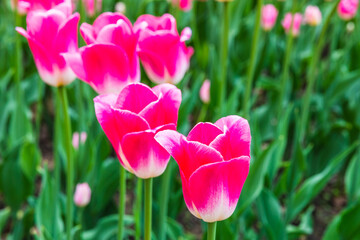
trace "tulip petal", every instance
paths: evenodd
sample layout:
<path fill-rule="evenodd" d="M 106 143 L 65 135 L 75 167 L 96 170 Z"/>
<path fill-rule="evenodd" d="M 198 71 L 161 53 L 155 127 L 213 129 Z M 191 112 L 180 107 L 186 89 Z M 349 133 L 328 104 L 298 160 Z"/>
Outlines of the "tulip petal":
<path fill-rule="evenodd" d="M 146 119 L 149 124 L 151 128 L 156 128 L 156 127 L 171 123 L 176 124 L 178 117 L 178 112 L 181 102 L 181 91 L 173 85 L 169 84 L 162 84 L 152 88 L 159 98 L 157 101 L 151 103 L 144 108 L 139 114 Z"/>
<path fill-rule="evenodd" d="M 196 170 L 191 176 L 188 184 L 190 197 L 200 216 L 206 222 L 212 222 L 224 220 L 231 216 L 235 209 L 244 183 L 248 175 L 250 159 L 245 156 L 228 161 L 205 165 Z"/>
<path fill-rule="evenodd" d="M 226 161 L 227 160 L 242 156 L 250 156 L 250 147 L 251 137 L 250 128 L 247 120 L 238 116 L 229 116 L 223 118 L 219 120 L 214 124 L 223 130 L 224 134 L 218 135 L 212 143 L 211 141 L 210 147 L 212 147 L 220 152 Z"/>
<path fill-rule="evenodd" d="M 154 139 L 155 133 L 150 131 L 145 131 L 141 132 L 134 132 L 126 134 L 123 138 L 121 146 L 123 154 L 130 166 L 134 174 L 138 177 L 145 179 L 160 176 L 165 170 L 169 160 L 170 156 L 168 152 Z M 174 125 L 170 125 L 164 128 L 167 129 L 174 129 Z"/>
<path fill-rule="evenodd" d="M 121 19 L 126 22 L 129 26 L 132 26 L 131 22 L 123 15 L 119 13 L 116 13 L 106 12 L 99 15 L 99 16 L 94 22 L 93 26 L 95 33 L 99 34 L 98 33 L 102 30 L 101 29 L 110 24 L 115 24 Z"/>
<path fill-rule="evenodd" d="M 195 141 L 208 145 L 219 135 L 224 133 L 217 126 L 211 123 L 198 123 L 189 133 L 187 139 L 190 141 Z"/>
<path fill-rule="evenodd" d="M 219 152 L 212 148 L 200 143 L 187 141 L 185 137 L 181 134 L 175 131 L 169 130 L 159 132 L 155 137 L 155 138 L 169 153 L 175 160 L 178 164 L 186 179 L 189 179 L 192 173 L 197 169 L 203 165 L 224 161 Z"/>
<path fill-rule="evenodd" d="M 152 102 L 156 101 L 158 98 L 152 90 L 147 85 L 143 84 L 139 83 L 141 84 L 131 84 L 127 86 L 123 89 L 119 95 L 115 105 L 116 108 L 127 110 L 137 114 Z"/>
<path fill-rule="evenodd" d="M 86 44 L 91 44 L 95 42 L 96 38 L 94 31 L 93 26 L 87 23 L 82 23 L 80 27 L 80 32 Z"/>
<path fill-rule="evenodd" d="M 189 211 L 196 217 L 200 219 L 201 219 L 201 217 L 193 203 L 191 198 L 190 193 L 188 182 L 188 181 L 181 170 L 180 168 L 180 173 L 182 184 L 183 195 L 185 203 Z"/>

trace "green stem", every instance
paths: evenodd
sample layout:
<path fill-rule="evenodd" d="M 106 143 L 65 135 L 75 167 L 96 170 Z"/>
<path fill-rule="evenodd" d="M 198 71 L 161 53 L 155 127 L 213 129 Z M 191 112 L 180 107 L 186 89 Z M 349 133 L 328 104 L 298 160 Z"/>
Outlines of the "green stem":
<path fill-rule="evenodd" d="M 215 240 L 216 238 L 216 228 L 217 222 L 212 222 L 214 223 L 208 223 L 208 229 L 207 240 Z"/>
<path fill-rule="evenodd" d="M 43 106 L 42 97 L 42 93 L 41 95 L 42 90 L 42 86 L 43 82 L 42 81 L 38 81 L 38 96 L 36 108 L 36 139 L 38 143 L 40 142 L 40 138 L 41 124 L 41 119 Z"/>
<path fill-rule="evenodd" d="M 53 91 L 54 94 L 55 92 L 56 101 L 56 105 L 54 109 L 56 110 L 55 120 L 55 124 L 54 145 L 55 149 L 54 152 L 55 156 L 54 157 L 55 165 L 54 169 L 55 185 L 54 198 L 56 201 L 54 210 L 56 214 L 60 213 L 60 209 L 59 198 L 61 190 L 60 189 L 60 179 L 61 171 L 60 150 L 60 144 L 59 140 L 61 128 L 59 126 L 61 122 L 61 106 L 62 106 L 59 94 L 59 91 Z M 53 219 L 53 228 L 54 236 L 58 236 L 58 234 L 56 225 L 56 221 L 57 220 Z"/>
<path fill-rule="evenodd" d="M 71 132 L 71 124 L 69 115 L 68 110 L 68 100 L 66 91 L 65 87 L 59 87 L 58 89 L 62 105 L 64 121 L 63 122 L 65 142 L 65 146 L 67 162 L 67 186 L 66 217 L 66 232 L 67 240 L 72 240 L 71 232 L 73 221 L 73 191 L 74 167 L 74 163 L 72 159 L 72 155 Z"/>
<path fill-rule="evenodd" d="M 165 240 L 166 238 L 166 221 L 167 217 L 168 209 L 169 194 L 171 177 L 172 167 L 172 162 L 169 162 L 168 166 L 164 173 L 162 177 L 162 183 L 160 199 L 160 203 L 159 222 L 159 240 Z"/>
<path fill-rule="evenodd" d="M 119 240 L 123 239 L 124 227 L 124 217 L 125 213 L 126 195 L 126 172 L 124 168 L 120 165 L 119 182 L 119 199 L 118 218 L 118 240 Z"/>
<path fill-rule="evenodd" d="M 229 2 L 224 2 L 223 5 L 223 18 L 224 16 L 223 25 L 223 33 L 221 36 L 221 54 L 220 58 L 221 70 L 221 76 L 218 83 L 219 88 L 219 92 L 217 102 L 217 109 L 218 113 L 221 113 L 222 108 L 226 93 L 228 60 L 228 56 L 229 34 L 229 13 L 230 9 L 229 6 Z"/>
<path fill-rule="evenodd" d="M 134 212 L 135 224 L 135 238 L 136 240 L 140 240 L 141 238 L 141 221 L 142 205 L 142 201 L 143 181 L 141 178 L 137 178 L 136 195 L 136 200 Z"/>
<path fill-rule="evenodd" d="M 206 117 L 209 104 L 203 104 L 203 106 L 201 108 L 198 118 L 197 122 L 202 122 L 204 121 Z"/>
<path fill-rule="evenodd" d="M 147 179 L 144 179 L 145 189 L 145 213 L 145 230 L 144 239 L 147 240 L 151 240 L 151 235 L 152 215 L 152 197 L 153 179 L 151 178 Z"/>
<path fill-rule="evenodd" d="M 253 35 L 252 47 L 251 49 L 250 64 L 248 69 L 247 76 L 246 88 L 243 101 L 243 113 L 245 118 L 249 118 L 249 111 L 251 99 L 251 96 L 253 81 L 257 58 L 257 53 L 259 44 L 261 16 L 261 11 L 263 4 L 263 0 L 258 0 L 257 3 L 256 17 L 255 28 Z"/>
<path fill-rule="evenodd" d="M 325 21 L 320 34 L 318 43 L 316 46 L 310 65 L 307 78 L 308 79 L 308 83 L 304 98 L 300 122 L 300 142 L 304 142 L 306 128 L 309 116 L 309 112 L 311 96 L 313 92 L 314 87 L 317 75 L 316 72 L 318 68 L 318 62 L 325 42 L 327 30 L 333 15 L 336 13 L 337 6 L 339 2 L 339 0 L 334 3 L 331 11 L 327 17 Z"/>

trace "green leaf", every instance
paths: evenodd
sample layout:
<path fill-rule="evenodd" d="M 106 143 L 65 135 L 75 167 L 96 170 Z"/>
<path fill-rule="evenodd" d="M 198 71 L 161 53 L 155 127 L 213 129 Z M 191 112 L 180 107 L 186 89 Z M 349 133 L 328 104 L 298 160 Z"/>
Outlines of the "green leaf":
<path fill-rule="evenodd" d="M 286 228 L 288 237 L 290 239 L 298 239 L 303 235 L 308 235 L 312 234 L 313 230 L 313 223 L 312 214 L 314 209 L 311 205 L 301 217 L 300 220 L 300 224 L 297 226 L 292 225 L 288 225 Z"/>
<path fill-rule="evenodd" d="M 0 211 L 0 236 L 1 234 L 3 229 L 6 224 L 11 212 L 10 208 L 8 207 L 5 208 L 1 210 Z"/>
<path fill-rule="evenodd" d="M 354 156 L 350 162 L 349 166 L 347 168 L 345 176 L 345 188 L 349 201 L 353 201 L 360 198 L 360 178 L 359 174 L 360 164 L 360 151 L 359 149 L 357 155 L 354 155 Z"/>
<path fill-rule="evenodd" d="M 33 181 L 35 179 L 37 167 L 38 167 L 41 159 L 41 155 L 38 148 L 37 147 L 34 142 L 26 142 L 22 147 L 20 151 L 20 165 L 23 172 L 28 179 L 29 181 Z"/>
<path fill-rule="evenodd" d="M 345 158 L 359 145 L 358 141 L 351 146 L 347 149 L 333 158 L 329 163 L 327 167 L 321 172 L 307 179 L 293 196 L 290 200 L 288 211 L 288 221 L 292 221 L 303 208 L 307 206 L 310 202 L 325 186 L 332 177 L 335 174 L 339 171 L 343 163 Z"/>
<path fill-rule="evenodd" d="M 274 194 L 267 189 L 263 189 L 262 193 L 261 193 L 257 199 L 256 204 L 262 224 L 266 231 L 267 239 L 272 240 L 282 240 L 286 239 L 286 232 L 283 217 L 281 214 L 281 207 L 279 202 Z"/>

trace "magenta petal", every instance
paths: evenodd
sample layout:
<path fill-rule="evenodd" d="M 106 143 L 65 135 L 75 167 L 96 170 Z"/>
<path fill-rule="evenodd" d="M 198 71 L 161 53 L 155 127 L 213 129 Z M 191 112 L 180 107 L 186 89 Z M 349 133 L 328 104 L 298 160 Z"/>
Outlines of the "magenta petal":
<path fill-rule="evenodd" d="M 153 132 L 148 132 L 137 132 L 126 134 L 123 139 L 121 146 L 124 156 L 129 164 L 133 172 L 137 177 L 141 178 L 146 179 L 159 176 L 164 172 L 168 163 L 170 156 L 166 150 L 154 139 L 155 133 Z"/>
<path fill-rule="evenodd" d="M 211 123 L 198 123 L 190 132 L 188 135 L 187 139 L 190 141 L 196 141 L 202 143 L 206 145 L 208 145 L 219 135 L 224 133 L 216 126 Z"/>
<path fill-rule="evenodd" d="M 131 84 L 127 86 L 123 89 L 119 95 L 115 105 L 116 108 L 127 110 L 137 114 L 152 102 L 156 101 L 158 98 L 152 90 L 147 85 L 139 83 L 140 84 Z"/>
<path fill-rule="evenodd" d="M 206 222 L 211 222 L 220 221 L 229 218 L 235 210 L 243 185 L 247 177 L 249 170 L 249 163 L 250 161 L 248 157 L 243 156 L 229 161 L 210 164 L 201 167 L 191 175 L 188 186 L 191 199 L 201 218 Z"/>
<path fill-rule="evenodd" d="M 161 84 L 161 85 L 154 87 L 153 90 L 159 97 L 158 101 L 152 102 L 142 110 L 139 114 L 146 119 L 149 124 L 151 128 L 155 128 L 159 126 L 171 123 L 176 124 L 178 117 L 178 112 L 181 102 L 181 91 L 173 85 L 169 84 Z"/>
<path fill-rule="evenodd" d="M 61 55 L 65 58 L 67 64 L 73 71 L 78 78 L 82 80 L 86 79 L 86 73 L 84 67 L 82 58 L 80 53 L 66 53 Z"/>
<path fill-rule="evenodd" d="M 178 164 L 186 179 L 189 179 L 192 173 L 197 169 L 203 165 L 219 162 L 223 161 L 222 157 L 219 152 L 203 144 L 196 142 L 191 142 L 187 141 L 185 137 L 179 133 L 175 131 L 169 130 L 159 132 L 154 138 L 170 153 Z"/>
<path fill-rule="evenodd" d="M 120 146 L 121 141 L 124 135 L 131 132 L 145 131 L 150 128 L 147 123 L 144 119 L 137 115 L 128 111 L 124 110 L 115 109 L 112 107 L 116 100 L 116 94 L 107 94 L 105 95 L 100 95 L 94 99 L 95 107 L 95 113 L 98 120 L 100 124 L 106 135 L 114 147 L 116 152 Z"/>
<path fill-rule="evenodd" d="M 243 156 L 250 156 L 250 149 L 251 137 L 250 128 L 247 120 L 238 116 L 229 116 L 221 119 L 216 122 L 215 125 L 222 129 L 224 133 L 216 137 L 214 141 L 209 145 L 220 152 L 226 161 L 227 160 Z"/>
<path fill-rule="evenodd" d="M 180 173 L 182 184 L 183 195 L 185 203 L 188 209 L 195 217 L 200 218 L 202 218 L 201 217 L 197 211 L 197 210 L 194 205 L 191 198 L 190 193 L 188 182 L 188 181 L 185 177 L 181 170 L 180 169 Z"/>
<path fill-rule="evenodd" d="M 119 13 L 116 13 L 107 12 L 103 13 L 95 20 L 93 25 L 95 33 L 97 34 L 99 33 L 101 29 L 110 24 L 115 24 L 121 19 L 125 21 L 129 26 L 132 26 L 131 22 L 123 15 Z"/>
<path fill-rule="evenodd" d="M 161 58 L 155 54 L 149 51 L 145 50 L 140 50 L 138 53 L 139 56 L 144 69 L 150 80 L 158 84 L 166 82 L 167 78 L 169 78 L 168 75 L 167 71 L 165 68 L 165 64 Z M 170 79 L 167 80 L 170 81 Z"/>
<path fill-rule="evenodd" d="M 80 32 L 86 44 L 91 44 L 95 42 L 96 38 L 93 27 L 90 24 L 86 23 L 82 23 L 80 27 Z"/>

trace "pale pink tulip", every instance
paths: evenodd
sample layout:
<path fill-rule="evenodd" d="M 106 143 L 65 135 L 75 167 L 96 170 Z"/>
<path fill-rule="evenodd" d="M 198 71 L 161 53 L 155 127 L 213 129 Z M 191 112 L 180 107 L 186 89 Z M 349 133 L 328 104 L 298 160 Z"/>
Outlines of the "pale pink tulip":
<path fill-rule="evenodd" d="M 134 25 L 134 30 L 140 34 L 139 40 L 138 53 L 143 66 L 150 80 L 156 83 L 168 83 L 177 84 L 184 76 L 190 65 L 190 59 L 193 53 L 193 48 L 189 47 L 186 47 L 185 42 L 191 38 L 191 28 L 184 28 L 180 36 L 178 33 L 175 18 L 169 14 L 165 14 L 161 17 L 157 17 L 150 15 L 143 15 L 138 18 Z"/>
<path fill-rule="evenodd" d="M 202 87 L 201 85 L 199 96 L 200 94 L 200 99 L 206 104 L 208 104 L 210 101 L 210 81 L 206 79 L 203 83 Z"/>
<path fill-rule="evenodd" d="M 173 130 L 166 130 L 159 133 L 154 138 L 173 156 L 179 167 L 182 184 L 184 199 L 189 211 L 198 218 L 202 219 L 206 222 L 214 222 L 223 220 L 229 218 L 235 210 L 243 185 L 247 177 L 249 171 L 250 155 L 250 147 L 251 137 L 249 124 L 246 120 L 238 116 L 229 116 L 218 120 L 215 124 L 209 123 L 199 123 L 191 130 L 187 137 Z"/>
<path fill-rule="evenodd" d="M 292 13 L 287 13 L 284 18 L 282 22 L 282 25 L 286 33 L 290 33 L 289 32 L 291 28 L 293 30 L 291 32 L 294 37 L 298 36 L 300 34 L 300 30 L 302 22 L 302 15 L 299 13 L 295 13 L 293 18 Z"/>
<path fill-rule="evenodd" d="M 192 1 L 194 0 L 168 0 L 171 1 L 172 5 L 176 7 L 177 7 L 183 11 L 190 11 L 192 7 Z"/>
<path fill-rule="evenodd" d="M 27 17 L 27 30 L 17 27 L 16 30 L 27 39 L 31 50 L 39 73 L 44 82 L 52 86 L 59 86 L 66 85 L 72 82 L 76 77 L 71 69 L 66 62 L 62 54 L 67 53 L 74 53 L 78 50 L 77 45 L 78 38 L 77 37 L 77 30 L 79 19 L 79 14 L 77 13 L 71 15 L 71 4 L 62 3 L 47 11 L 34 11 L 29 13 Z"/>
<path fill-rule="evenodd" d="M 338 6 L 337 11 L 340 18 L 344 20 L 349 20 L 355 17 L 358 9 L 359 1 L 360 0 L 341 0 Z"/>
<path fill-rule="evenodd" d="M 62 3 L 70 4 L 72 2 L 69 0 L 11 0 L 11 6 L 14 10 L 15 8 L 15 4 L 17 1 L 17 9 L 20 14 L 26 14 L 31 11 L 44 11 L 49 10 Z"/>
<path fill-rule="evenodd" d="M 133 32 L 132 25 L 130 21 L 124 16 L 118 13 L 111 13 L 107 12 L 100 15 L 95 21 L 93 25 L 83 23 L 80 28 L 81 33 L 85 41 L 89 45 L 81 48 L 77 54 L 66 54 L 65 58 L 77 76 L 82 80 L 94 88 L 94 90 L 100 94 L 111 93 L 119 93 L 128 83 L 140 82 L 140 70 L 139 59 L 136 50 L 138 39 L 138 35 Z"/>
<path fill-rule="evenodd" d="M 74 202 L 76 206 L 80 207 L 84 207 L 88 205 L 91 199 L 91 190 L 88 184 L 89 183 L 86 183 L 76 184 L 76 188 L 74 196 Z"/>
<path fill-rule="evenodd" d="M 266 31 L 270 31 L 274 26 L 276 22 L 278 15 L 278 11 L 275 6 L 271 4 L 267 4 L 262 7 L 262 11 L 261 24 L 264 30 Z"/>
<path fill-rule="evenodd" d="M 95 0 L 83 0 L 83 2 L 86 12 L 88 16 L 93 17 L 95 14 Z M 102 6 L 102 0 L 96 0 L 96 12 L 99 13 L 101 12 Z"/>
<path fill-rule="evenodd" d="M 79 134 L 78 132 L 74 132 L 76 133 L 73 133 L 72 142 L 73 147 L 76 149 L 80 148 L 79 147 L 79 140 L 81 144 L 84 144 L 87 138 L 87 134 L 86 132 L 82 132 Z"/>
<path fill-rule="evenodd" d="M 316 26 L 320 24 L 322 20 L 322 15 L 320 9 L 316 6 L 314 6 L 308 5 L 305 11 L 304 19 L 305 23 L 306 23 L 311 26 Z"/>
<path fill-rule="evenodd" d="M 116 3 L 115 7 L 115 11 L 122 14 L 125 14 L 126 10 L 126 6 L 124 2 L 119 2 L 117 3 Z"/>
<path fill-rule="evenodd" d="M 176 128 L 179 108 L 181 101 L 181 91 L 171 84 L 161 84 L 151 89 L 144 84 L 129 84 L 118 94 L 114 94 L 100 95 L 94 99 L 95 105 L 95 113 L 100 124 L 106 135 L 112 144 L 122 166 L 130 172 L 143 179 L 156 177 L 162 174 L 165 170 L 170 157 L 166 150 L 157 143 L 154 138 L 155 134 L 161 131 L 169 129 L 174 131 Z"/>

